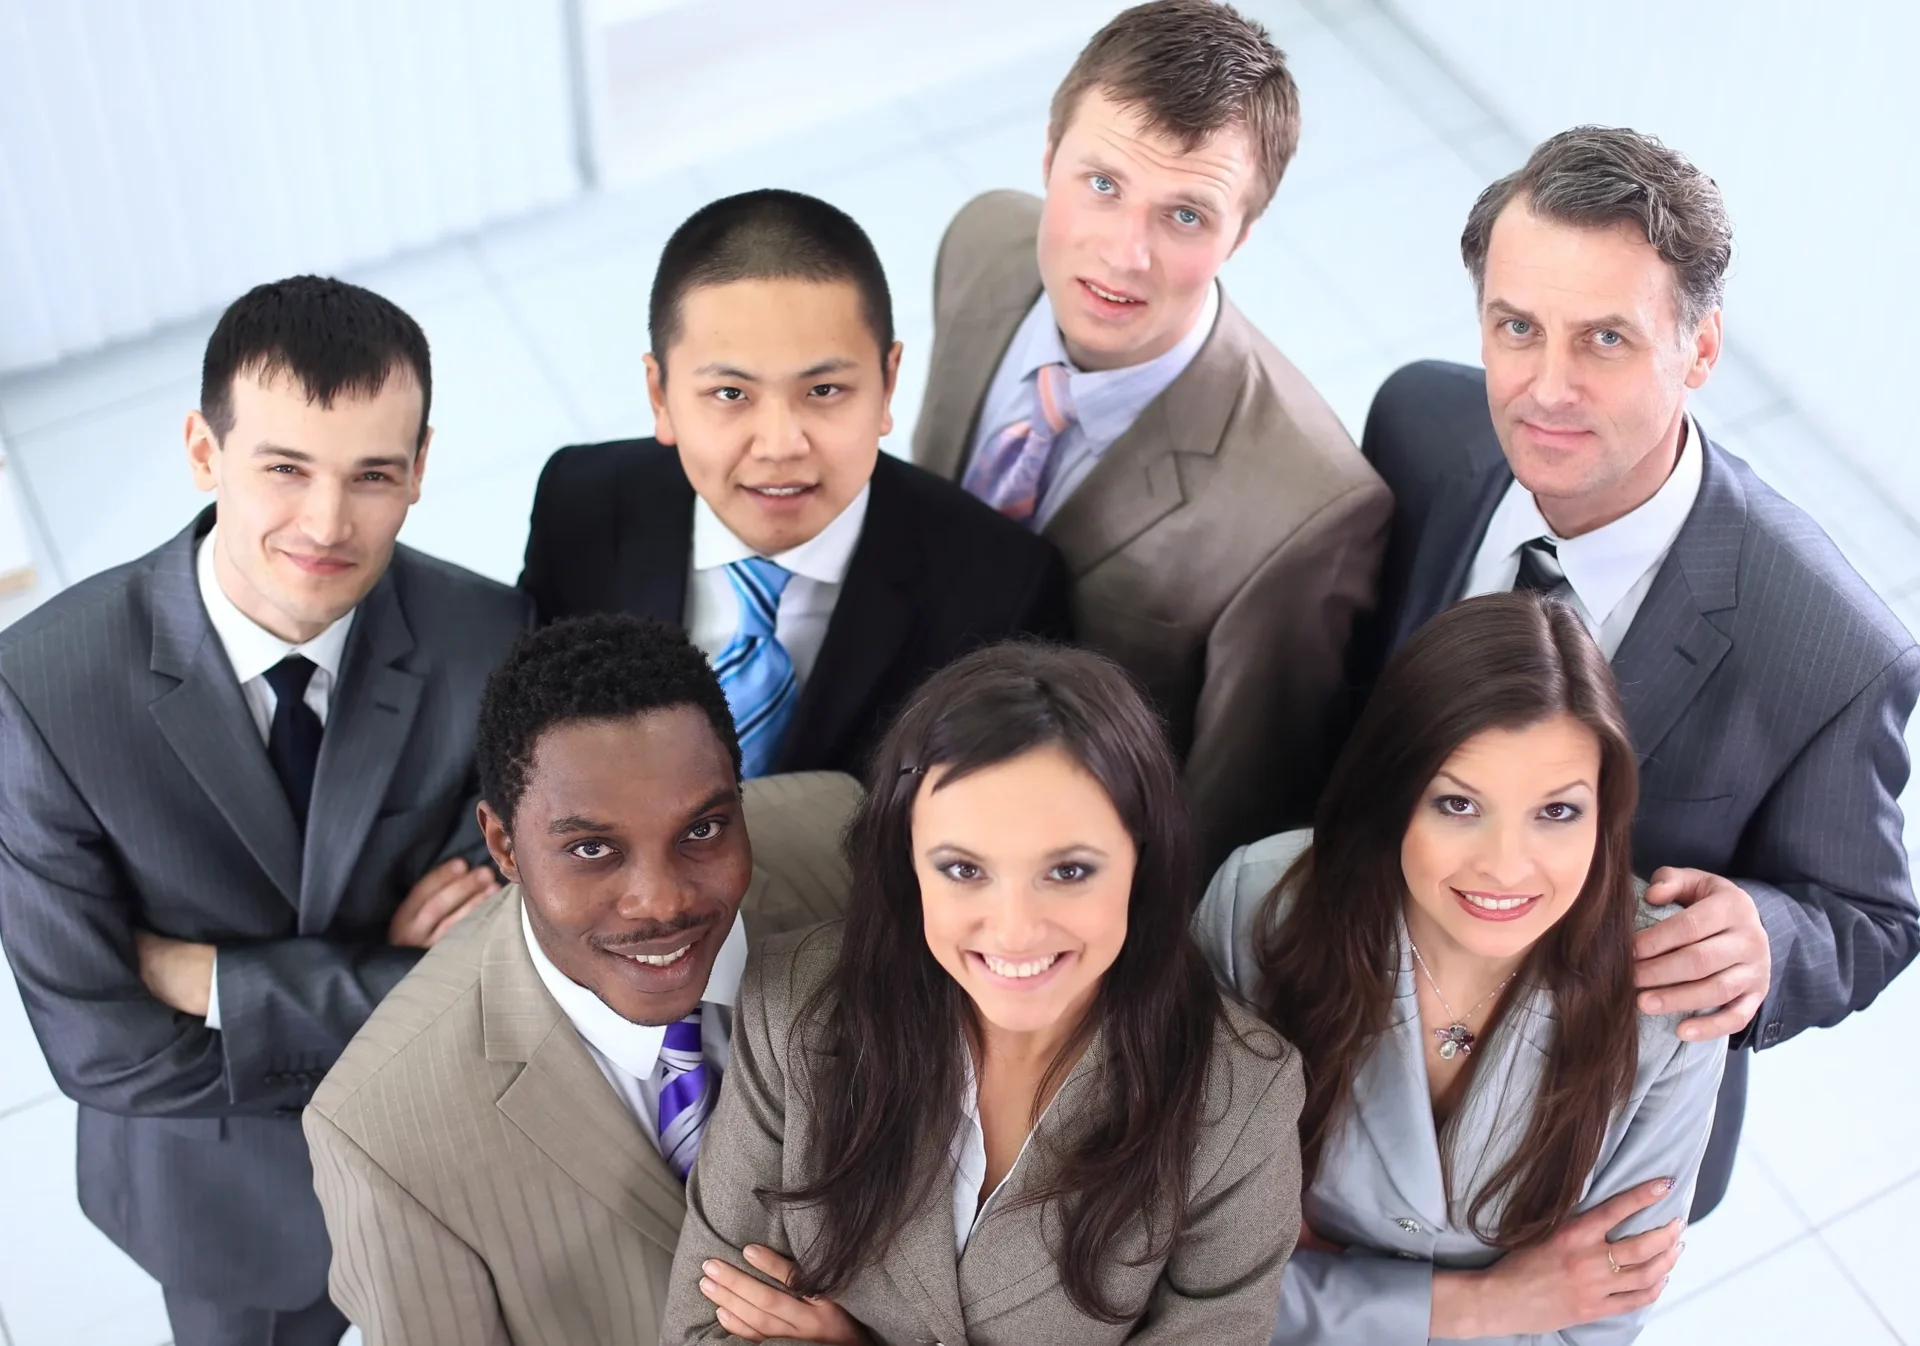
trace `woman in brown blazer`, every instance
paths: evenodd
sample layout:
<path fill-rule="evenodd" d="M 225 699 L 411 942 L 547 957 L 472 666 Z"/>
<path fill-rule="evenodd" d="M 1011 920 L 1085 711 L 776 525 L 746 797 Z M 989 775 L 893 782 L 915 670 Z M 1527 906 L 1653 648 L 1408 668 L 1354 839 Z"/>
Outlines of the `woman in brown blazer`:
<path fill-rule="evenodd" d="M 1304 1090 L 1296 1052 L 1219 993 L 1187 928 L 1196 893 L 1192 842 L 1176 766 L 1157 721 L 1124 673 L 1096 654 L 1034 645 L 999 645 L 969 656 L 930 679 L 885 737 L 848 841 L 854 883 L 846 921 L 770 943 L 743 983 L 731 1063 L 693 1175 L 661 1341 L 788 1340 L 842 1343 L 1267 1342 L 1299 1221 L 1298 1117 Z"/>

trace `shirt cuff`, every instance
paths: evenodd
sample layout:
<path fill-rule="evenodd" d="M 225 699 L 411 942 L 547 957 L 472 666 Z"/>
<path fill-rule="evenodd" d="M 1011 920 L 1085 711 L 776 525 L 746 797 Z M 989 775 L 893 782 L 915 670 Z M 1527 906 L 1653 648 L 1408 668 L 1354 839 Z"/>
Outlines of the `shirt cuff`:
<path fill-rule="evenodd" d="M 204 1021 L 207 1028 L 217 1031 L 221 1029 L 219 994 L 218 953 L 216 949 L 213 963 L 208 998 L 208 1006 Z"/>

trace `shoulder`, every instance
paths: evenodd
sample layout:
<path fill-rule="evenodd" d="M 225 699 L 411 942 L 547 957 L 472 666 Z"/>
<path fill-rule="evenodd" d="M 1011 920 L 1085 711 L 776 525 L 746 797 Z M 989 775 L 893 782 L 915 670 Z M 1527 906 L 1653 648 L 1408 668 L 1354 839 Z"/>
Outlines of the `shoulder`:
<path fill-rule="evenodd" d="M 148 651 L 143 647 L 151 639 L 152 583 L 158 559 L 167 548 L 180 545 L 177 539 L 155 552 L 82 580 L 60 592 L 0 632 L 0 675 L 10 680 L 33 671 L 57 671 L 64 680 L 84 672 L 87 663 L 107 649 L 137 650 L 142 668 L 146 665 Z"/>
<path fill-rule="evenodd" d="M 980 194 L 962 207 L 948 227 L 941 247 L 942 261 L 952 265 L 974 255 L 991 256 L 1002 250 L 1024 246 L 1030 250 L 1037 235 L 1042 206 L 1040 198 L 1023 191 L 1001 189 Z"/>
<path fill-rule="evenodd" d="M 770 936 L 751 957 L 743 982 L 742 1013 L 763 1015 L 775 1042 L 784 1038 L 797 1013 L 831 975 L 837 963 L 844 932 L 844 922 L 837 920 L 801 930 Z"/>
<path fill-rule="evenodd" d="M 1220 1152 L 1243 1145 L 1266 1151 L 1288 1142 L 1297 1143 L 1297 1122 L 1306 1097 L 1302 1061 L 1294 1047 L 1247 1008 L 1223 996 L 1208 1066 L 1203 1116 L 1211 1139 L 1201 1140 L 1200 1154 L 1212 1147 Z"/>
<path fill-rule="evenodd" d="M 457 1093 L 463 1074 L 483 1074 L 486 1054 L 479 993 L 484 950 L 502 921 L 517 920 L 518 905 L 497 895 L 448 933 L 378 1005 L 318 1088 L 308 1107 L 352 1135 L 360 1115 L 400 1108 L 412 1111 L 436 1095 Z"/>
<path fill-rule="evenodd" d="M 1704 1057 L 1724 1058 L 1726 1047 L 1725 1039 L 1714 1039 L 1704 1042 L 1689 1043 L 1679 1037 L 1677 1031 L 1680 1024 L 1693 1015 L 1684 1012 L 1658 1015 L 1639 1012 L 1639 1058 L 1637 1092 L 1642 1092 L 1654 1080 L 1683 1066 L 1699 1067 Z M 1636 879 L 1635 930 L 1642 930 L 1678 915 L 1684 909 L 1677 905 L 1653 906 L 1644 899 L 1645 885 Z"/>
<path fill-rule="evenodd" d="M 1193 931 L 1217 977 L 1241 996 L 1252 997 L 1259 993 L 1255 953 L 1255 925 L 1263 902 L 1311 843 L 1310 828 L 1277 834 L 1233 851 L 1215 874 L 1193 919 Z"/>
<path fill-rule="evenodd" d="M 839 772 L 806 772 L 761 777 L 744 783 L 743 806 L 757 877 L 742 908 L 751 936 L 756 940 L 773 933 L 802 928 L 839 915 L 845 908 L 852 878 L 840 843 L 863 794 L 855 778 Z"/>
<path fill-rule="evenodd" d="M 1387 378 L 1372 400 L 1362 440 L 1363 453 L 1397 494 L 1409 486 L 1444 474 L 1488 465 L 1499 452 L 1488 410 L 1484 369 L 1433 359 L 1405 365 Z"/>
<path fill-rule="evenodd" d="M 408 620 L 419 637 L 432 644 L 436 635 L 461 645 L 479 639 L 489 644 L 511 644 L 528 625 L 530 599 L 518 590 L 453 563 L 397 544 L 389 568 Z"/>
<path fill-rule="evenodd" d="M 899 535 L 910 539 L 935 560 L 960 563 L 960 569 L 969 573 L 984 565 L 1005 566 L 1012 562 L 1041 567 L 1055 554 L 1052 543 L 1003 516 L 953 482 L 883 451 L 874 468 L 871 508 L 887 512 Z"/>
<path fill-rule="evenodd" d="M 542 470 L 535 490 L 534 518 L 537 523 L 609 511 L 617 504 L 647 497 L 648 489 L 681 485 L 690 493 L 676 450 L 650 437 L 566 446 L 552 453 Z"/>

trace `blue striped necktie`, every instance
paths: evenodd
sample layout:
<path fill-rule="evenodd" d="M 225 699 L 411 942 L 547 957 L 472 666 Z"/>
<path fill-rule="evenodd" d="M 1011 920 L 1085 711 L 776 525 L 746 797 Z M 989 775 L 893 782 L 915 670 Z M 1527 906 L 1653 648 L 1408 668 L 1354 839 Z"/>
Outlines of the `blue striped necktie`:
<path fill-rule="evenodd" d="M 724 567 L 738 598 L 740 621 L 736 636 L 712 663 L 734 718 L 742 755 L 742 775 L 749 778 L 770 773 L 798 698 L 798 686 L 791 658 L 774 634 L 780 597 L 793 575 L 773 562 L 760 557 L 750 557 Z"/>
<path fill-rule="evenodd" d="M 700 1008 L 691 1013 L 667 1027 L 656 1070 L 660 1078 L 656 1122 L 660 1152 L 684 1184 L 696 1160 L 704 1129 L 718 1099 L 720 1070 L 704 1059 Z"/>

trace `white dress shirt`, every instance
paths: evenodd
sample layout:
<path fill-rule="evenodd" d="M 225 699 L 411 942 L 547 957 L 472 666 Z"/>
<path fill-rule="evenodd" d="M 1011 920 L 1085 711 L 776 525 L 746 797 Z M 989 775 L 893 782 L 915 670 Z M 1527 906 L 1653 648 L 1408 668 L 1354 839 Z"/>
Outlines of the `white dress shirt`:
<path fill-rule="evenodd" d="M 196 576 L 201 600 L 236 678 L 263 745 L 268 740 L 277 698 L 264 674 L 290 655 L 301 654 L 316 665 L 302 698 L 324 726 L 327 721 L 331 692 L 338 679 L 354 614 L 351 610 L 307 643 L 293 645 L 257 624 L 240 610 L 220 585 L 215 566 L 216 527 L 197 545 Z M 220 1029 L 216 952 L 206 1023 L 210 1029 Z"/>
<path fill-rule="evenodd" d="M 956 1237 L 956 1255 L 964 1254 L 972 1233 L 1017 1170 L 1052 1105 L 1052 1099 L 1029 1133 L 1008 1172 L 983 1201 L 979 1196 L 987 1171 L 984 1135 L 980 1119 L 978 1084 L 974 1071 L 971 1050 L 962 1044 L 962 1057 L 964 1072 L 962 1116 L 949 1151 L 956 1166 L 952 1198 Z"/>
<path fill-rule="evenodd" d="M 1041 529 L 1145 409 L 1190 365 L 1213 328 L 1220 307 L 1218 282 L 1209 286 L 1204 305 L 1192 328 L 1172 350 L 1142 364 L 1110 370 L 1081 371 L 1067 353 L 1044 289 L 1016 332 L 989 385 L 969 454 L 969 465 L 1009 424 L 1035 416 L 1035 385 L 1038 369 L 1053 362 L 1066 366 L 1074 419 L 1056 438 L 1045 490 L 1034 512 L 1034 528 Z"/>
<path fill-rule="evenodd" d="M 584 1042 L 594 1061 L 654 1147 L 659 1148 L 657 1115 L 659 1094 L 664 1082 L 658 1064 L 667 1026 L 636 1024 L 622 1017 L 591 991 L 572 981 L 551 962 L 538 942 L 527 915 L 523 897 L 521 922 L 526 945 L 538 976 Z M 718 1073 L 728 1066 L 732 1012 L 747 959 L 747 937 L 742 919 L 737 916 L 715 960 L 700 1003 L 703 1057 Z"/>
<path fill-rule="evenodd" d="M 1560 565 L 1566 575 L 1571 603 L 1609 660 L 1614 657 L 1697 498 L 1702 480 L 1703 456 L 1698 429 L 1689 418 L 1683 421 L 1681 448 L 1673 471 L 1655 494 L 1636 509 L 1610 523 L 1573 538 L 1561 538 L 1546 521 L 1533 495 L 1516 479 L 1510 485 L 1491 518 L 1468 575 L 1462 598 L 1509 590 L 1517 577 L 1522 545 L 1543 535 L 1554 544 Z"/>
<path fill-rule="evenodd" d="M 865 485 L 851 503 L 811 540 L 767 558 L 792 573 L 777 608 L 775 637 L 790 657 L 798 685 L 803 689 L 817 660 L 863 527 L 871 490 Z M 704 500 L 696 496 L 693 533 L 693 553 L 686 596 L 684 626 L 690 640 L 712 659 L 724 651 L 739 631 L 739 600 L 723 567 L 759 554 L 734 534 Z"/>

